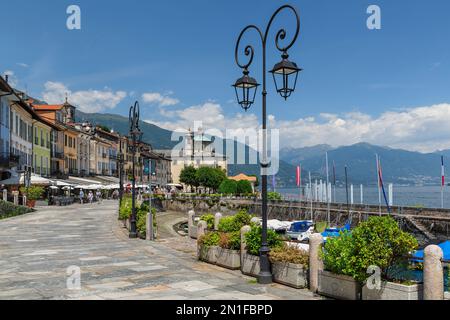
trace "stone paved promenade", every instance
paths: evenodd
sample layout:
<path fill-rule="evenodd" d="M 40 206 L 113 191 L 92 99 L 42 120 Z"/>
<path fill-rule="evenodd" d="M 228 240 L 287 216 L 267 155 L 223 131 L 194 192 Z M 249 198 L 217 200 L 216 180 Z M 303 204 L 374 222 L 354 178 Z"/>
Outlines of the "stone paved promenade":
<path fill-rule="evenodd" d="M 175 234 L 171 229 L 171 225 L 184 217 L 174 213 L 164 213 L 159 217 L 162 239 L 155 243 L 129 239 L 116 217 L 117 201 L 105 201 L 101 204 L 83 205 L 75 205 L 68 207 L 39 208 L 37 212 L 22 216 L 0 221 L 0 299 L 168 299 L 172 300 L 201 299 L 318 299 L 306 290 L 297 290 L 275 284 L 267 286 L 258 285 L 252 278 L 244 276 L 238 271 L 231 271 L 199 262 L 195 258 L 195 243 Z M 81 270 L 81 290 L 67 290 L 67 268 L 71 266 L 79 266 Z"/>

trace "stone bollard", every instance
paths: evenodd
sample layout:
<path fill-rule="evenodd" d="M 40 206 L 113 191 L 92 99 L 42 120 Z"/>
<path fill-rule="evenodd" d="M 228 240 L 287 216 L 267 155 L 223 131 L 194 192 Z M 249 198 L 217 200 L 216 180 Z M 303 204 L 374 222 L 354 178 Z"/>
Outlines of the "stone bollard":
<path fill-rule="evenodd" d="M 247 225 L 242 227 L 240 233 L 241 231 L 241 266 L 243 262 L 243 257 L 246 252 L 247 247 L 246 244 L 245 237 L 246 233 L 248 233 L 251 229 L 251 227 Z"/>
<path fill-rule="evenodd" d="M 19 192 L 17 191 L 13 191 L 13 195 L 14 199 L 13 201 L 14 205 L 17 205 L 15 206 L 19 205 Z"/>
<path fill-rule="evenodd" d="M 154 236 L 153 219 L 153 215 L 150 211 L 148 214 L 147 212 L 146 223 L 146 240 L 152 241 L 154 240 Z"/>
<path fill-rule="evenodd" d="M 251 219 L 251 223 L 253 223 L 259 225 L 261 224 L 261 222 L 259 218 L 258 217 L 254 217 Z"/>
<path fill-rule="evenodd" d="M 198 239 L 203 235 L 205 235 L 207 228 L 207 222 L 202 220 L 198 222 L 197 227 L 197 239 Z"/>
<path fill-rule="evenodd" d="M 3 192 L 3 201 L 7 202 L 7 189 L 4 189 Z"/>
<path fill-rule="evenodd" d="M 323 268 L 323 262 L 319 256 L 323 242 L 323 238 L 321 234 L 315 233 L 310 236 L 309 245 L 309 283 L 310 291 L 316 293 L 319 287 L 319 273 Z"/>
<path fill-rule="evenodd" d="M 430 245 L 425 248 L 424 253 L 423 282 L 424 280 L 423 291 L 424 289 L 423 296 L 424 300 L 444 300 L 444 278 L 442 261 L 443 255 L 442 249 L 436 245 Z"/>
<path fill-rule="evenodd" d="M 218 211 L 215 215 L 214 226 L 214 230 L 217 231 L 218 229 L 219 223 L 222 217 L 222 214 L 219 212 Z"/>
<path fill-rule="evenodd" d="M 22 204 L 23 206 L 27 206 L 27 197 L 24 195 L 23 194 L 22 200 Z"/>
<path fill-rule="evenodd" d="M 188 212 L 188 234 L 190 238 L 195 238 L 193 234 L 194 222 L 195 211 L 191 210 Z"/>

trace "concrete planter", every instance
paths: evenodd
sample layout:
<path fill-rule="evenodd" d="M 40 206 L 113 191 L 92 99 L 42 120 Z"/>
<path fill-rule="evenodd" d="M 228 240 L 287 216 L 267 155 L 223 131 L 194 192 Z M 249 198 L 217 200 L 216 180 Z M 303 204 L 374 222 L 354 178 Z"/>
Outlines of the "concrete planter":
<path fill-rule="evenodd" d="M 206 247 L 204 246 L 198 246 L 198 258 L 199 260 L 213 264 L 217 264 L 218 251 L 219 247 L 215 246 Z"/>
<path fill-rule="evenodd" d="M 308 271 L 302 265 L 289 263 L 279 262 L 272 263 L 272 268 L 273 278 L 274 282 L 280 283 L 289 286 L 299 289 L 300 288 L 304 288 L 308 287 Z"/>
<path fill-rule="evenodd" d="M 450 300 L 450 292 L 444 292 L 444 300 Z"/>
<path fill-rule="evenodd" d="M 423 300 L 423 285 L 421 284 L 410 285 L 410 286 L 389 282 L 383 281 L 379 290 L 375 289 L 371 289 L 367 288 L 367 285 L 364 285 L 362 289 L 362 300 Z"/>
<path fill-rule="evenodd" d="M 259 275 L 260 271 L 260 260 L 259 256 L 252 255 L 246 252 L 245 252 L 241 254 L 241 271 L 243 274 L 251 276 L 256 277 Z"/>
<path fill-rule="evenodd" d="M 319 284 L 318 293 L 325 296 L 341 300 L 360 300 L 361 294 L 361 287 L 359 283 L 350 276 L 342 275 L 335 274 L 327 271 L 319 271 Z"/>
<path fill-rule="evenodd" d="M 190 226 L 189 229 L 189 234 L 192 239 L 197 239 L 197 226 Z"/>
<path fill-rule="evenodd" d="M 239 250 L 233 250 L 222 248 L 218 247 L 217 265 L 230 269 L 235 270 L 240 269 L 241 265 L 240 252 Z"/>

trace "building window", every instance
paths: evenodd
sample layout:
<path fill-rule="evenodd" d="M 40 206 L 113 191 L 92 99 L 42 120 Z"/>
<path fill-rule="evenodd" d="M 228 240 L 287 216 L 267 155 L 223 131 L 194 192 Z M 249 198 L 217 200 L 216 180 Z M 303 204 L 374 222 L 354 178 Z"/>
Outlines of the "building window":
<path fill-rule="evenodd" d="M 64 143 L 67 148 L 67 135 L 64 135 L 64 141 L 65 139 Z"/>

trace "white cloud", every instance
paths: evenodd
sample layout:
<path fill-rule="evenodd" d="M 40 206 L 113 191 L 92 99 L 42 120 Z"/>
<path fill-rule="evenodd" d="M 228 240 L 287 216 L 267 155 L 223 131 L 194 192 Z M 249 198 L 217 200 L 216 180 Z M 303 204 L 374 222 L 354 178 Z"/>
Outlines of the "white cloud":
<path fill-rule="evenodd" d="M 245 114 L 239 113 L 233 116 L 226 116 L 223 111 L 222 107 L 218 104 L 213 102 L 207 102 L 203 104 L 192 106 L 186 109 L 167 111 L 163 109 L 159 110 L 161 115 L 171 119 L 168 121 L 157 121 L 147 120 L 147 122 L 152 123 L 164 128 L 171 130 L 175 130 L 193 128 L 195 122 L 201 121 L 203 129 L 217 129 L 222 130 L 226 129 L 257 128 L 258 126 L 258 122 L 257 118 L 254 114 L 248 113 Z"/>
<path fill-rule="evenodd" d="M 388 111 L 375 118 L 359 112 L 346 113 L 341 115 L 335 114 L 320 114 L 319 119 L 305 119 L 301 118 L 293 121 L 277 120 L 274 116 L 270 121 L 271 127 L 280 128 L 281 143 L 285 146 L 295 147 L 310 146 L 325 143 L 335 146 L 348 145 L 360 142 L 366 142 L 374 144 L 423 152 L 430 152 L 440 149 L 450 148 L 450 128 L 448 124 L 450 120 L 450 104 L 438 104 L 430 106 L 412 108 L 401 111 Z"/>
<path fill-rule="evenodd" d="M 148 92 L 150 93 L 146 93 L 142 94 L 142 100 L 146 103 L 154 103 L 161 107 L 168 106 L 177 105 L 180 101 L 176 99 L 169 96 L 173 94 L 173 92 L 169 92 L 166 94 L 162 94 L 154 92 Z"/>
<path fill-rule="evenodd" d="M 70 102 L 82 111 L 91 113 L 104 111 L 110 109 L 114 109 L 128 94 L 124 91 L 113 91 L 108 88 L 104 88 L 104 90 L 92 90 L 92 89 L 81 91 L 72 91 L 62 83 L 49 81 L 44 84 L 45 89 L 42 95 L 45 101 L 50 104 L 60 104 L 64 102 L 67 93 Z"/>
<path fill-rule="evenodd" d="M 314 118 L 310 116 L 293 120 L 279 120 L 273 115 L 268 116 L 270 128 L 275 128 L 280 130 L 281 147 L 298 147 L 311 146 L 324 143 L 334 146 L 349 145 L 361 142 L 365 142 L 395 148 L 424 152 L 431 152 L 438 149 L 450 149 L 450 104 L 444 103 L 435 105 L 406 109 L 399 111 L 387 111 L 375 117 L 361 112 L 353 112 L 341 114 L 323 113 Z M 161 115 L 169 119 L 162 121 L 148 121 L 164 128 L 172 130 L 192 128 L 195 121 L 201 121 L 204 128 L 216 128 L 220 130 L 229 129 L 236 129 L 259 128 L 258 118 L 253 113 L 239 113 L 232 115 L 226 115 L 220 105 L 216 103 L 208 102 L 207 103 L 180 110 L 166 111 L 160 110 Z"/>
<path fill-rule="evenodd" d="M 28 64 L 21 62 L 15 64 L 17 64 L 17 65 L 24 68 L 28 68 L 30 66 Z"/>

